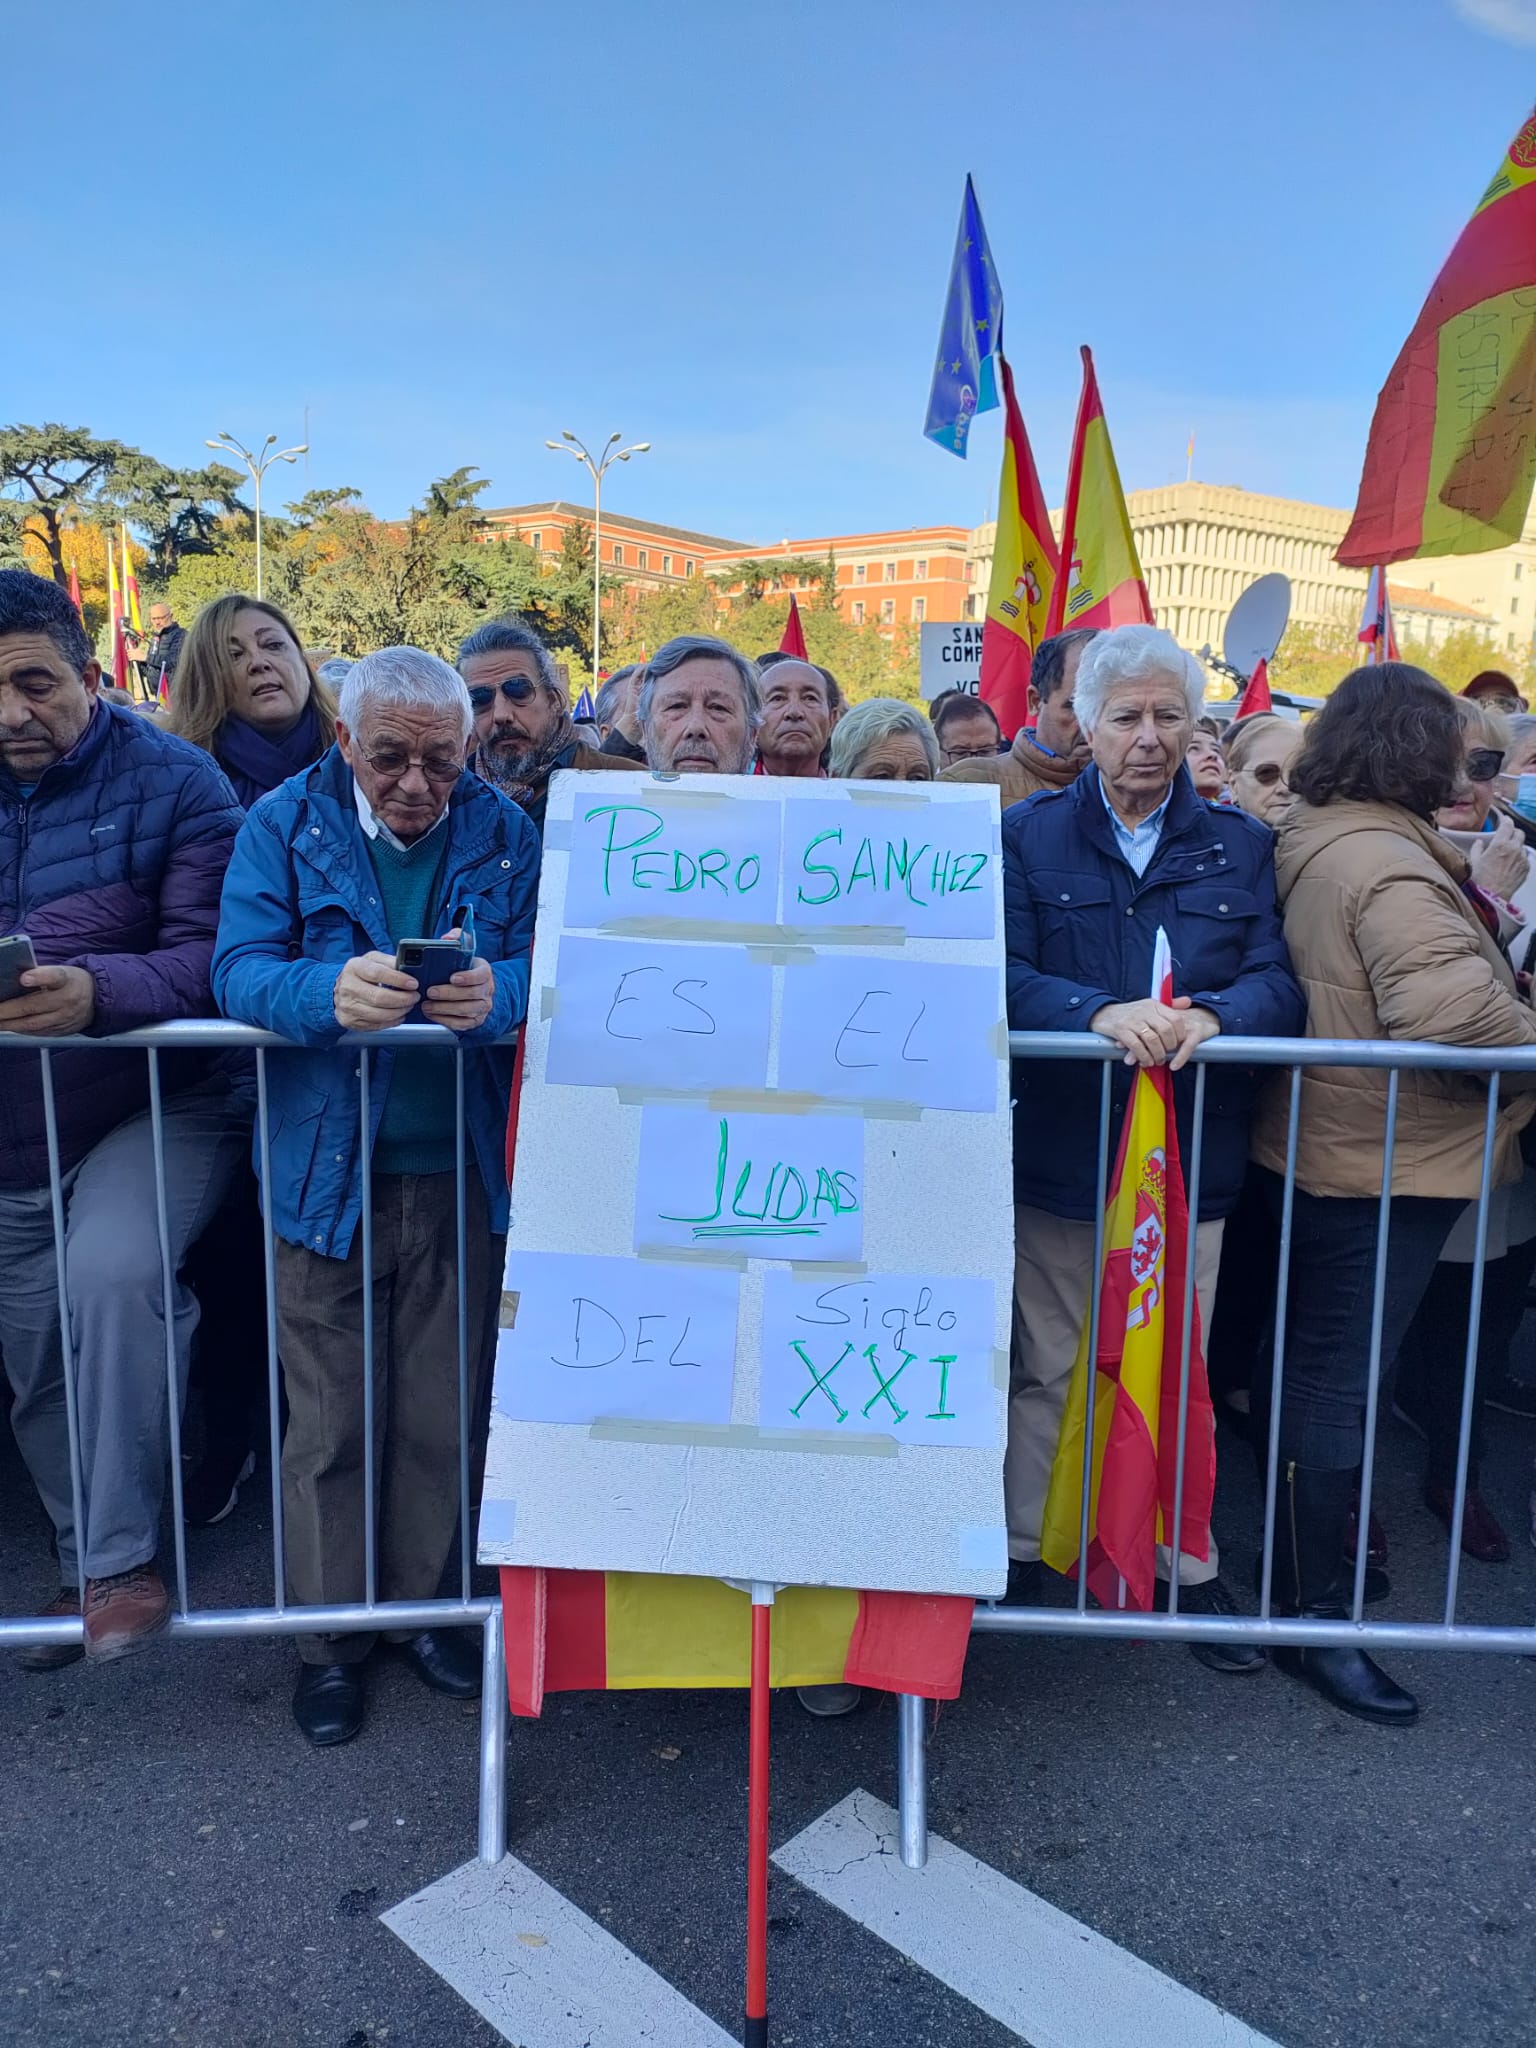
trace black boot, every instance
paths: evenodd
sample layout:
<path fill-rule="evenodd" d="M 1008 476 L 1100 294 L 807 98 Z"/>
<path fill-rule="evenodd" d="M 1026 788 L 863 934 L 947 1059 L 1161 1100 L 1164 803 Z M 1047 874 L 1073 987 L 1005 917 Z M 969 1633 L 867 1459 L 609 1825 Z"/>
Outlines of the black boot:
<path fill-rule="evenodd" d="M 1327 1622 L 1347 1620 L 1344 1555 L 1346 1527 L 1357 1481 L 1354 1472 L 1308 1468 L 1291 1463 L 1281 1468 L 1274 1564 L 1274 1611 Z M 1338 1709 L 1363 1719 L 1391 1726 L 1409 1726 L 1420 1716 L 1417 1699 L 1390 1679 L 1368 1654 L 1355 1648 L 1276 1648 L 1273 1661 L 1283 1670 L 1302 1679 Z"/>

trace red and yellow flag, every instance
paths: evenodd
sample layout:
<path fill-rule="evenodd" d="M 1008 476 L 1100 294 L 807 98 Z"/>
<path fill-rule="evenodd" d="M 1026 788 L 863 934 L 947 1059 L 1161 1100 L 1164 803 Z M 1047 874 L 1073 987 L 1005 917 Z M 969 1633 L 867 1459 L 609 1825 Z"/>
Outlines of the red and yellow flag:
<path fill-rule="evenodd" d="M 1153 622 L 1153 614 L 1133 538 L 1089 347 L 1081 348 L 1084 376 L 1071 453 L 1061 549 L 1063 573 L 1057 580 L 1047 628 L 1050 635 L 1067 628 L 1104 627 Z"/>
<path fill-rule="evenodd" d="M 133 635 L 142 637 L 142 619 L 139 587 L 133 570 L 127 526 L 125 522 L 121 528 L 122 564 L 122 591 L 126 616 Z"/>
<path fill-rule="evenodd" d="M 1046 622 L 1060 564 L 1057 547 L 1006 358 L 999 353 L 1005 409 L 1003 458 L 992 569 L 982 643 L 979 694 L 993 708 L 1005 737 L 1012 738 L 1027 721 L 1027 692 L 1034 650 L 1046 635 Z"/>
<path fill-rule="evenodd" d="M 1471 553 L 1500 548 L 1520 537 L 1536 477 L 1536 116 L 1534 111 L 1516 136 L 1441 271 L 1377 399 L 1353 521 L 1336 555 L 1343 565 L 1371 567 L 1414 556 Z"/>
<path fill-rule="evenodd" d="M 746 1687 L 750 1678 L 750 1598 L 721 1579 L 503 1566 L 501 1580 L 510 1705 L 516 1715 L 538 1715 L 547 1691 Z M 777 1687 L 846 1683 L 946 1700 L 958 1696 L 974 1602 L 957 1597 L 792 1587 L 780 1591 L 773 1608 L 771 1683 Z"/>
<path fill-rule="evenodd" d="M 1203 1358 L 1197 1298 L 1191 1330 L 1181 1535 L 1176 1547 L 1171 1540 L 1176 1488 L 1181 1339 L 1190 1233 L 1173 1106 L 1173 1079 L 1166 1066 L 1139 1070 L 1128 1107 L 1106 1208 L 1104 1269 L 1100 1279 L 1087 1564 L 1088 1586 L 1103 1607 L 1151 1610 L 1156 1546 L 1160 1541 L 1200 1559 L 1208 1558 L 1215 1473 L 1214 1419 Z M 1042 1557 L 1051 1568 L 1075 1576 L 1079 1563 L 1087 1404 L 1089 1318 L 1085 1317 L 1049 1487 L 1042 1532 Z M 1165 1003 L 1174 992 L 1165 936 L 1159 931 L 1156 985 Z"/>
<path fill-rule="evenodd" d="M 117 687 L 127 690 L 128 685 L 128 666 L 126 645 L 122 628 L 123 602 L 113 545 L 108 535 L 105 550 L 107 559 L 109 610 L 112 658 L 112 680 Z"/>

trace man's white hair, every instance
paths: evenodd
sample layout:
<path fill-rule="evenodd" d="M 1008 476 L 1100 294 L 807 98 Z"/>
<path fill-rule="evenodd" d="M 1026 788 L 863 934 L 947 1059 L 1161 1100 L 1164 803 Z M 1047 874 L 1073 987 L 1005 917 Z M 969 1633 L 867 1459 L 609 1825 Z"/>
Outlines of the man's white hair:
<path fill-rule="evenodd" d="M 355 733 L 367 706 L 440 710 L 458 715 L 466 740 L 473 728 L 473 711 L 466 686 L 458 672 L 432 653 L 406 645 L 377 650 L 356 662 L 345 675 L 339 696 L 338 715 L 349 731 Z"/>
<path fill-rule="evenodd" d="M 1179 646 L 1170 633 L 1153 625 L 1131 624 L 1099 632 L 1085 647 L 1080 658 L 1073 690 L 1073 713 L 1084 734 L 1092 736 L 1110 692 L 1120 685 L 1166 675 L 1176 679 L 1184 689 L 1191 721 L 1200 716 L 1204 698 L 1204 674 L 1198 661 Z"/>

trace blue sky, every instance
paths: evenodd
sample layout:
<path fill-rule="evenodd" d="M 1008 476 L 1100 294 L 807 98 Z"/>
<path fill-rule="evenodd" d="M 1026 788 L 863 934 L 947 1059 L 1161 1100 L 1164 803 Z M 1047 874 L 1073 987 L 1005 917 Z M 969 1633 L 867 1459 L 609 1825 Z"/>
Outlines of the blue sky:
<path fill-rule="evenodd" d="M 1351 503 L 1373 399 L 1443 257 L 1536 95 L 1536 0 L 1017 0 L 921 9 L 900 0 L 786 0 L 749 9 L 726 0 L 346 0 L 164 0 L 153 10 L 82 0 L 72 7 L 6 9 L 8 314 L 0 342 L 0 420 L 63 419 L 190 464 L 217 430 L 298 442 L 309 405 L 312 485 L 355 484 L 379 514 L 401 513 L 434 475 L 472 463 L 493 480 L 490 503 L 577 494 L 583 473 L 542 446 L 563 429 L 653 442 L 609 486 L 612 508 L 749 541 L 987 517 L 997 484 L 998 414 L 980 421 L 964 463 L 921 439 L 927 385 L 965 171 L 973 171 L 1006 299 L 1009 352 L 1047 493 L 1059 493 L 1076 397 L 1079 341 L 1091 342 L 1127 488 L 1180 479 L 1192 427 L 1199 478 L 1341 505 Z"/>

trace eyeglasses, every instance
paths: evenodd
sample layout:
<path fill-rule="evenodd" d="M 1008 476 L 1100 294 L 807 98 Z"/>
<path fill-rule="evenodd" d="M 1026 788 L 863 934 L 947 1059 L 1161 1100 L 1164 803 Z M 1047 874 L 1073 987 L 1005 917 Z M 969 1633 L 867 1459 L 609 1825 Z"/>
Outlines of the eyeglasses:
<path fill-rule="evenodd" d="M 475 713 L 483 711 L 493 704 L 498 692 L 514 703 L 525 703 L 535 692 L 538 686 L 525 676 L 515 675 L 506 678 L 497 685 L 471 687 L 468 694 Z"/>
<path fill-rule="evenodd" d="M 419 756 L 408 753 L 404 748 L 385 745 L 373 751 L 363 751 L 363 757 L 378 775 L 388 780 L 398 780 L 413 766 L 419 766 L 428 781 L 434 783 L 453 783 L 464 770 L 465 764 L 462 756 L 436 751 Z"/>
<path fill-rule="evenodd" d="M 1488 748 L 1476 748 L 1468 751 L 1465 757 L 1465 772 L 1472 782 L 1484 782 L 1494 780 L 1502 770 L 1505 758 L 1503 750 Z"/>
<path fill-rule="evenodd" d="M 1271 788 L 1287 776 L 1285 767 L 1278 763 L 1264 762 L 1249 770 L 1245 771 L 1262 787 Z"/>
<path fill-rule="evenodd" d="M 996 743 L 970 748 L 940 748 L 946 764 L 954 764 L 964 761 L 996 758 L 998 751 Z"/>

